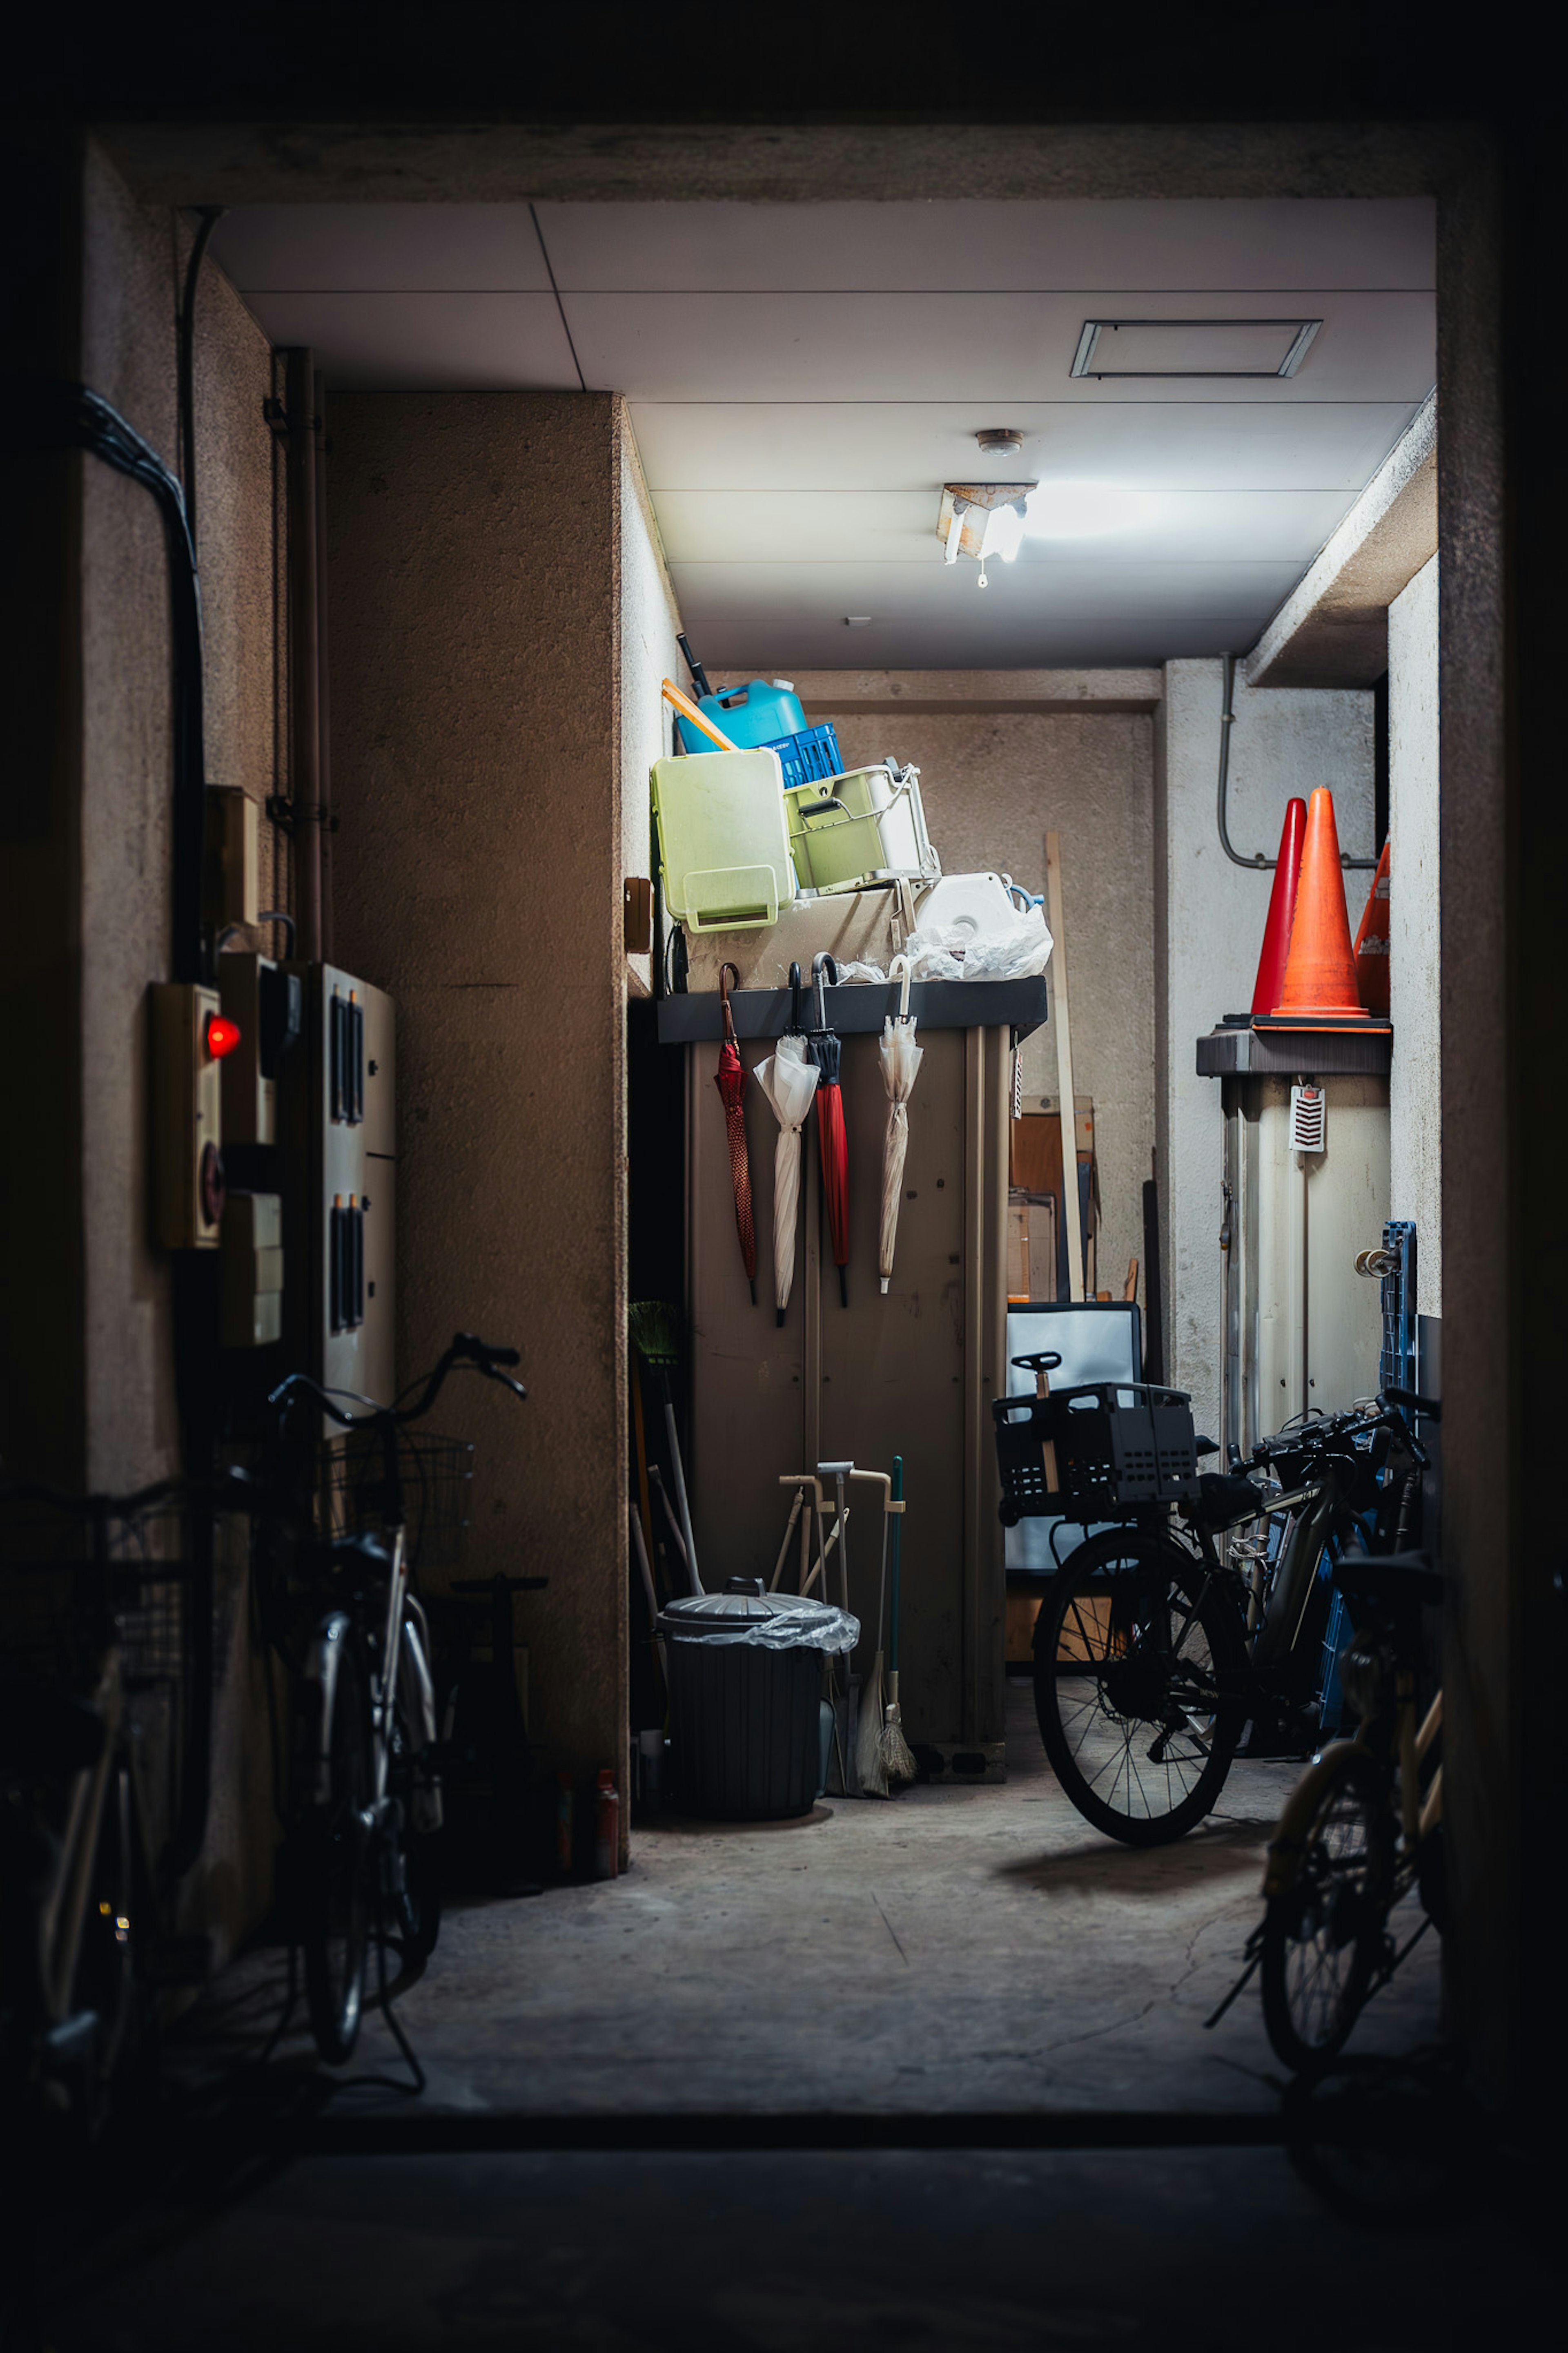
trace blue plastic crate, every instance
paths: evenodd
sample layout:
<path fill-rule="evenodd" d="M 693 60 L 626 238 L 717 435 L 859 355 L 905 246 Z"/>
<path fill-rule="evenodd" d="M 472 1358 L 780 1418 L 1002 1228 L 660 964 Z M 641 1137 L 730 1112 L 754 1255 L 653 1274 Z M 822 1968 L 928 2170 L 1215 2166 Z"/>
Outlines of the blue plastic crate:
<path fill-rule="evenodd" d="M 835 728 L 831 723 L 825 723 L 773 741 L 763 747 L 773 751 L 781 760 L 784 789 L 813 781 L 826 781 L 842 774 L 842 762 Z"/>

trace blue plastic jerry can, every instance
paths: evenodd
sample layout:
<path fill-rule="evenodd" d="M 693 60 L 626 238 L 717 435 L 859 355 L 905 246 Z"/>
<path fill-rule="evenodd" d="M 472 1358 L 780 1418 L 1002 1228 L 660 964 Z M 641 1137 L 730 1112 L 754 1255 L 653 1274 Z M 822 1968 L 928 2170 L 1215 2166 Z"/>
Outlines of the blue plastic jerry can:
<path fill-rule="evenodd" d="M 754 679 L 742 686 L 721 688 L 700 699 L 699 708 L 740 749 L 757 748 L 804 731 L 806 723 L 802 706 L 789 681 Z M 720 748 L 689 721 L 677 716 L 676 725 L 683 749 L 689 754 L 711 752 Z"/>

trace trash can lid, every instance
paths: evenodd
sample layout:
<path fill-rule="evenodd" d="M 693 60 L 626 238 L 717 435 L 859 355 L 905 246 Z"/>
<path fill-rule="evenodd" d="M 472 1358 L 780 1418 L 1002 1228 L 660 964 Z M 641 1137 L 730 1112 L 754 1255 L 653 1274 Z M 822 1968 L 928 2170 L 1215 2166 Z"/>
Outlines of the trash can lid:
<path fill-rule="evenodd" d="M 679 1598 L 667 1604 L 658 1620 L 658 1631 L 671 1638 L 747 1644 L 774 1649 L 805 1648 L 840 1653 L 853 1649 L 860 1637 L 858 1620 L 845 1611 L 798 1595 L 767 1592 L 760 1577 L 735 1577 L 729 1579 L 724 1591 Z"/>

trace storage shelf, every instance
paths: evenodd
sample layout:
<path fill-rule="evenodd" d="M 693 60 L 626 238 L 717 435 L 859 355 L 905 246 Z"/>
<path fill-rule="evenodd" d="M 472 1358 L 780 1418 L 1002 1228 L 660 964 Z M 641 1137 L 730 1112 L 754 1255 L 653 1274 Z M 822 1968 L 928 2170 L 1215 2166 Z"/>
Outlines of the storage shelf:
<path fill-rule="evenodd" d="M 1358 1031 L 1348 1029 L 1291 1031 L 1254 1029 L 1237 1025 L 1221 1028 L 1196 1041 L 1196 1074 L 1208 1076 L 1258 1075 L 1289 1076 L 1387 1075 L 1391 1067 L 1392 1032 L 1386 1026 Z"/>
<path fill-rule="evenodd" d="M 1044 976 L 1021 980 L 915 983 L 910 990 L 910 1011 L 922 1029 L 1009 1027 L 1022 1039 L 1044 1025 L 1047 1018 L 1047 988 Z M 899 982 L 847 985 L 825 990 L 826 1025 L 839 1036 L 879 1032 L 886 1016 L 897 1013 L 901 994 Z M 667 996 L 658 1001 L 658 1029 L 661 1044 L 720 1040 L 723 1034 L 721 998 L 716 992 Z M 791 990 L 731 990 L 729 1000 L 738 1038 L 773 1039 L 784 1034 L 790 1021 Z M 815 1018 L 816 990 L 802 988 L 801 1018 L 807 1027 Z"/>

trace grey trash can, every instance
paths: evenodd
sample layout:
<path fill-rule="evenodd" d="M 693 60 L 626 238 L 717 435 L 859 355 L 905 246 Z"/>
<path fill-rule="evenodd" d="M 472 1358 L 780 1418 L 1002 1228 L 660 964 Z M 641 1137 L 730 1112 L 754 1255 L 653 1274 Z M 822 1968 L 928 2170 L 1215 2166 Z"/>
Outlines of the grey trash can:
<path fill-rule="evenodd" d="M 760 1578 L 733 1577 L 722 1592 L 674 1599 L 659 1616 L 668 1669 L 672 1760 L 680 1801 L 693 1812 L 731 1820 L 784 1819 L 809 1811 L 819 1786 L 823 1655 L 849 1651 L 858 1640 L 858 1620 L 840 1609 L 795 1596 L 766 1593 Z"/>

